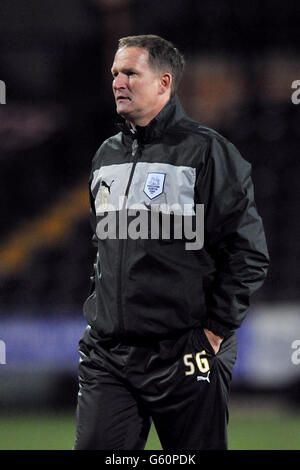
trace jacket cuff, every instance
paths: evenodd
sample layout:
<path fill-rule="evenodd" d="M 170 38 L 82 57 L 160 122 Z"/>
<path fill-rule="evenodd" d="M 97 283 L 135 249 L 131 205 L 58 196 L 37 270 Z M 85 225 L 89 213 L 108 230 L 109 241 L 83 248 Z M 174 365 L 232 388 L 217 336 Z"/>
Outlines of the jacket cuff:
<path fill-rule="evenodd" d="M 208 317 L 205 317 L 202 322 L 202 327 L 207 329 L 211 331 L 218 336 L 225 338 L 234 332 L 234 330 L 229 328 L 214 320 Z"/>

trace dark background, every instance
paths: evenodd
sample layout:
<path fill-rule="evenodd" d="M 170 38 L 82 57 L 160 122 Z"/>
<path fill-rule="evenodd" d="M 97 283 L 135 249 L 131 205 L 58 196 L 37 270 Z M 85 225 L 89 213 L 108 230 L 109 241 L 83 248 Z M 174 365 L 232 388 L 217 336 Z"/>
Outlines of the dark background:
<path fill-rule="evenodd" d="M 291 102 L 292 82 L 300 78 L 300 15 L 299 2 L 265 1 L 239 2 L 233 1 L 159 0 L 0 0 L 0 79 L 6 83 L 6 105 L 0 105 L 1 224 L 0 241 L 0 338 L 7 341 L 7 365 L 0 366 L 6 380 L 16 373 L 9 372 L 9 364 L 19 371 L 18 382 L 12 382 L 15 390 L 22 383 L 20 371 L 36 370 L 37 356 L 24 362 L 13 351 L 18 347 L 6 339 L 2 325 L 9 338 L 9 326 L 26 322 L 69 321 L 83 326 L 82 305 L 88 293 L 94 252 L 88 215 L 88 182 L 91 160 L 103 140 L 116 131 L 114 126 L 115 110 L 111 89 L 110 69 L 118 38 L 130 34 L 158 34 L 173 42 L 185 56 L 188 66 L 178 94 L 186 112 L 202 123 L 214 128 L 233 142 L 252 165 L 257 207 L 263 219 L 271 258 L 269 275 L 263 287 L 253 298 L 253 305 L 259 308 L 292 305 L 298 313 L 300 274 L 299 266 L 300 226 L 299 218 L 300 142 L 300 107 Z M 76 373 L 72 363 L 71 371 L 60 372 L 59 379 L 70 392 L 62 396 L 46 394 L 47 400 L 74 405 L 76 392 Z M 14 403 L 2 392 L 2 408 Z M 298 383 L 299 367 L 294 369 L 293 387 Z M 14 401 L 23 403 L 19 393 L 14 393 Z M 296 321 L 294 339 L 300 336 Z"/>

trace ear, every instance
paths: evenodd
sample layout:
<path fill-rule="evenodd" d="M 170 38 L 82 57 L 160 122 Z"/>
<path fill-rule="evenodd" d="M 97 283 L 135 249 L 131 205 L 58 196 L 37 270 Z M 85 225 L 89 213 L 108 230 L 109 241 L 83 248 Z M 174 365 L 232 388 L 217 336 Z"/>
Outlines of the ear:
<path fill-rule="evenodd" d="M 159 88 L 159 94 L 163 94 L 170 90 L 171 93 L 172 81 L 172 76 L 171 74 L 166 72 L 167 73 L 163 73 L 160 77 Z"/>

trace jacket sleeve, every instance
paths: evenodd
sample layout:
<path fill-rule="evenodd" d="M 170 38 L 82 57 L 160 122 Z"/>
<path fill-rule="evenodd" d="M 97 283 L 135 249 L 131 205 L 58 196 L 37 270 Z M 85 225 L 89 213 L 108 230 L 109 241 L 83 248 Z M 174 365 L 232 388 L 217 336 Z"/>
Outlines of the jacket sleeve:
<path fill-rule="evenodd" d="M 219 336 L 225 337 L 240 326 L 246 314 L 249 303 L 250 297 L 263 283 L 266 276 L 269 263 L 269 257 L 263 225 L 255 204 L 253 184 L 251 177 L 251 166 L 240 154 L 233 144 L 222 138 L 214 137 L 209 146 L 205 163 L 197 179 L 196 186 L 200 202 L 204 204 L 204 231 L 205 235 L 204 246 L 214 261 L 215 271 L 212 281 L 206 289 L 206 315 L 203 325 Z"/>
<path fill-rule="evenodd" d="M 99 155 L 102 147 L 101 145 L 94 155 L 92 160 L 91 167 L 90 175 L 88 184 L 89 196 L 90 209 L 89 213 L 89 217 L 92 234 L 91 240 L 92 246 L 96 249 L 92 272 L 90 276 L 90 283 L 89 296 L 94 292 L 95 288 L 96 265 L 99 259 L 98 250 L 98 239 L 96 233 L 97 221 L 94 196 L 92 191 L 93 187 L 94 170 L 98 167 L 99 161 Z"/>
<path fill-rule="evenodd" d="M 96 233 L 96 217 L 94 201 L 93 196 L 91 192 L 91 185 L 90 187 L 91 182 L 89 182 L 89 188 L 90 210 L 90 223 L 92 231 L 92 244 L 97 250 L 95 257 L 95 260 L 93 266 L 93 270 L 90 277 L 90 283 L 89 296 L 94 291 L 95 287 L 95 264 L 97 263 L 98 253 L 98 245 Z"/>

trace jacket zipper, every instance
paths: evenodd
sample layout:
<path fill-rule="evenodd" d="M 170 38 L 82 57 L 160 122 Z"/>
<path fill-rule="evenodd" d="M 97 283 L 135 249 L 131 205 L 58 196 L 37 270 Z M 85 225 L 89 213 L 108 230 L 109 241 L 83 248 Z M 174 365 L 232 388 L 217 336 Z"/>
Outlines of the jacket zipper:
<path fill-rule="evenodd" d="M 119 335 L 122 339 L 125 333 L 122 300 L 122 286 L 124 265 L 124 261 L 125 245 L 128 239 L 119 239 L 119 243 L 118 258 L 119 262 L 118 277 L 117 305 L 118 310 L 119 328 Z M 131 154 L 133 158 L 133 163 L 132 167 L 128 181 L 125 193 L 124 201 L 121 210 L 125 210 L 126 201 L 130 188 L 133 176 L 139 155 L 139 148 L 137 139 L 135 138 L 132 143 Z"/>

